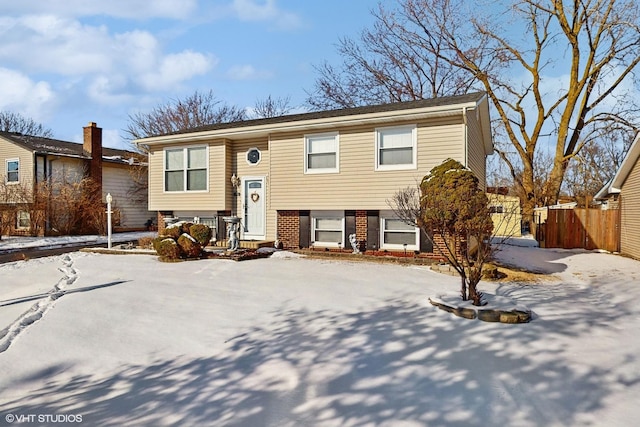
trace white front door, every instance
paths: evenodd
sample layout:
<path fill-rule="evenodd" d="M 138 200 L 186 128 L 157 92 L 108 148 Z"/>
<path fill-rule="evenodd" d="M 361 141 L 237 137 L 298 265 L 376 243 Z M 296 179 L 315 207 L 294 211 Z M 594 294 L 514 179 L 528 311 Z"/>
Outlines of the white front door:
<path fill-rule="evenodd" d="M 264 177 L 248 177 L 243 179 L 243 199 L 244 217 L 243 238 L 249 240 L 265 240 L 265 193 L 264 189 L 265 185 L 265 181 Z"/>

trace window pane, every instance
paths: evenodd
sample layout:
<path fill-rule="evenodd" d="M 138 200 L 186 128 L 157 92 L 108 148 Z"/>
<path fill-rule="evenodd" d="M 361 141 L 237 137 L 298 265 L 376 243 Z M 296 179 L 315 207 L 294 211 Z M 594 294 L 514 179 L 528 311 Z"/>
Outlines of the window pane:
<path fill-rule="evenodd" d="M 202 190 L 206 190 L 206 170 L 202 170 L 189 170 L 187 173 L 187 190 L 195 191 Z"/>
<path fill-rule="evenodd" d="M 392 244 L 401 245 L 405 244 L 410 245 L 416 245 L 416 236 L 415 232 L 408 233 L 402 232 L 384 232 L 384 244 Z"/>
<path fill-rule="evenodd" d="M 308 169 L 321 169 L 330 168 L 332 169 L 336 167 L 336 157 L 335 153 L 330 153 L 326 154 L 308 154 Z"/>
<path fill-rule="evenodd" d="M 342 239 L 342 231 L 328 231 L 316 230 L 315 235 L 315 242 L 324 242 L 341 243 Z"/>
<path fill-rule="evenodd" d="M 188 149 L 188 169 L 202 168 L 206 168 L 206 147 L 200 147 L 196 148 L 192 148 Z"/>
<path fill-rule="evenodd" d="M 380 149 L 380 165 L 390 165 L 413 164 L 413 151 L 411 147 L 409 148 Z"/>
<path fill-rule="evenodd" d="M 23 211 L 19 211 L 17 215 L 18 219 L 17 224 L 18 228 L 29 228 L 30 224 L 30 216 L 29 212 Z"/>
<path fill-rule="evenodd" d="M 183 150 L 181 149 L 179 150 L 168 150 L 164 153 L 166 153 L 166 170 L 178 170 L 184 168 L 184 159 Z"/>
<path fill-rule="evenodd" d="M 332 137 L 313 137 L 308 140 L 308 153 L 328 153 L 332 152 L 335 153 L 336 149 L 336 142 L 335 137 L 331 136 Z"/>
<path fill-rule="evenodd" d="M 342 226 L 342 218 L 316 218 L 316 229 L 329 230 L 340 230 L 341 234 Z"/>
<path fill-rule="evenodd" d="M 412 129 L 389 129 L 385 130 L 379 131 L 380 139 L 380 148 L 395 148 L 412 147 Z"/>
<path fill-rule="evenodd" d="M 166 171 L 165 174 L 165 191 L 184 191 L 184 178 L 183 171 Z"/>
<path fill-rule="evenodd" d="M 8 172 L 15 172 L 19 170 L 19 162 L 17 161 L 9 161 L 8 163 L 7 161 L 7 166 Z"/>
<path fill-rule="evenodd" d="M 393 230 L 396 231 L 408 231 L 413 232 L 415 231 L 415 227 L 411 225 L 407 224 L 402 221 L 398 219 L 386 219 L 385 222 L 385 231 Z"/>

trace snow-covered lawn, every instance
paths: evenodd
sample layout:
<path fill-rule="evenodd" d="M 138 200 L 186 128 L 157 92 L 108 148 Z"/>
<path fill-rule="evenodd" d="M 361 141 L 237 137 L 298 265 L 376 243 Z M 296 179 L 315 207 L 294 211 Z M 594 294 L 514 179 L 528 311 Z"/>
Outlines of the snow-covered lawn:
<path fill-rule="evenodd" d="M 499 255 L 502 260 L 554 274 L 548 281 L 536 283 L 480 283 L 481 290 L 515 299 L 535 311 L 532 323 L 515 325 L 466 320 L 441 311 L 428 304 L 428 296 L 457 290 L 459 279 L 419 267 L 319 260 L 283 256 L 249 261 L 205 260 L 166 264 L 146 255 L 104 255 L 80 253 L 0 265 L 0 331 L 7 326 L 13 332 L 2 337 L 8 348 L 0 354 L 0 424 L 28 415 L 56 415 L 69 422 L 82 415 L 82 422 L 69 425 L 297 426 L 632 426 L 640 419 L 640 339 L 640 262 L 608 254 L 506 246 Z M 15 321 L 33 304 L 42 317 L 25 328 Z M 67 293 L 54 300 L 40 295 L 56 286 Z"/>

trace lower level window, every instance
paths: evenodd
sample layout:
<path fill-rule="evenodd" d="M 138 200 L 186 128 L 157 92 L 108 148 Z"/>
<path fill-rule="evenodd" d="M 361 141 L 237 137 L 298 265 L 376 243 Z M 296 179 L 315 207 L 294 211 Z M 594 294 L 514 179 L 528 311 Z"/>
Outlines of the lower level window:
<path fill-rule="evenodd" d="M 312 213 L 312 228 L 313 244 L 318 246 L 331 247 L 337 247 L 344 246 L 344 215 L 318 212 L 319 213 Z"/>
<path fill-rule="evenodd" d="M 382 247 L 389 249 L 400 249 L 419 250 L 419 229 L 400 220 L 395 218 L 384 218 L 383 216 L 381 225 L 382 239 Z"/>
<path fill-rule="evenodd" d="M 17 214 L 17 224 L 16 224 L 18 229 L 22 229 L 29 228 L 30 226 L 30 216 L 29 212 L 25 211 L 19 211 Z"/>

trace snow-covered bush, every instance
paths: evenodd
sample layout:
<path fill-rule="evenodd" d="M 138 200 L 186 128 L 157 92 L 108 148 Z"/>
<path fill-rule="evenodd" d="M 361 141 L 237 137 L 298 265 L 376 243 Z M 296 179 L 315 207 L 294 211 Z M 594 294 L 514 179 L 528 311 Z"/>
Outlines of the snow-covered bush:
<path fill-rule="evenodd" d="M 189 229 L 189 234 L 199 242 L 203 247 L 207 245 L 211 239 L 212 235 L 212 231 L 210 227 L 204 224 L 193 224 Z"/>
<path fill-rule="evenodd" d="M 174 260 L 180 258 L 181 250 L 176 241 L 169 237 L 166 237 L 159 242 L 156 246 L 156 250 L 161 259 L 165 259 Z"/>
<path fill-rule="evenodd" d="M 184 233 L 177 239 L 177 244 L 181 251 L 182 255 L 187 258 L 195 258 L 200 256 L 202 252 L 202 246 L 197 242 L 195 238 L 188 234 Z"/>

